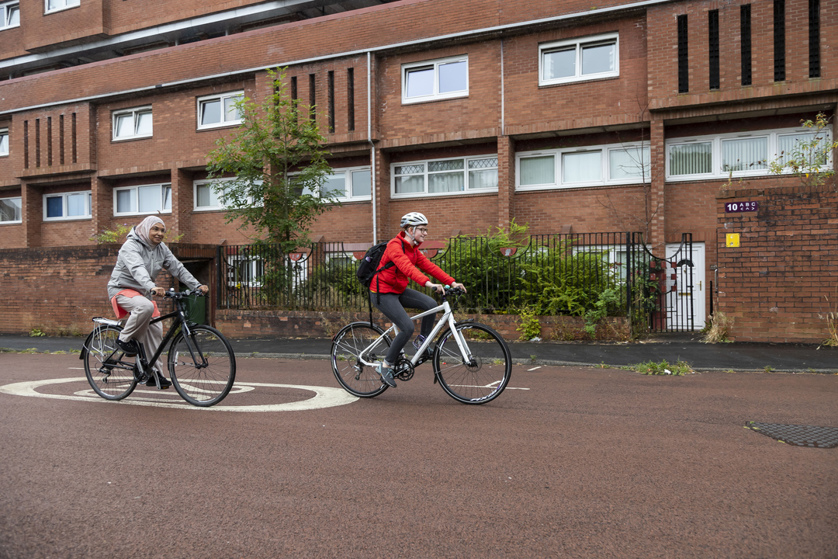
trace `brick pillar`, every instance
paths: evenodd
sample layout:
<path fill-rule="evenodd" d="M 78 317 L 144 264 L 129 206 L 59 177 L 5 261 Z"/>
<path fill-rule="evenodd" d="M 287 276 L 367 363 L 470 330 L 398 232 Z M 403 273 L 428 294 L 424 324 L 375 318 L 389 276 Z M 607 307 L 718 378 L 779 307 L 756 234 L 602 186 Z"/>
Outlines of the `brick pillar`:
<path fill-rule="evenodd" d="M 93 235 L 99 235 L 106 229 L 110 229 L 114 211 L 113 190 L 108 182 L 96 176 L 91 178 L 91 190 L 92 198 L 91 203 L 92 225 Z"/>
<path fill-rule="evenodd" d="M 507 228 L 512 220 L 515 216 L 514 207 L 515 181 L 515 150 L 514 141 L 508 136 L 502 135 L 497 138 L 498 170 L 498 227 Z"/>
<path fill-rule="evenodd" d="M 373 194 L 373 204 L 375 204 L 376 219 L 375 232 L 375 240 L 380 241 L 395 235 L 395 231 L 390 226 L 390 214 L 389 210 L 390 200 L 390 159 L 389 154 L 374 147 L 375 163 L 375 167 L 372 171 L 375 177 L 376 185 Z"/>
<path fill-rule="evenodd" d="M 664 123 L 662 118 L 652 115 L 650 136 L 651 181 L 650 192 L 647 202 L 647 242 L 656 254 L 662 254 L 665 246 L 665 144 Z"/>
<path fill-rule="evenodd" d="M 172 243 L 178 235 L 183 235 L 179 242 L 202 242 L 195 238 L 189 225 L 194 203 L 193 199 L 194 195 L 192 182 L 192 172 L 176 168 L 171 168 L 172 208 L 171 218 L 165 219 L 168 232 L 167 236 Z"/>
<path fill-rule="evenodd" d="M 21 180 L 21 189 L 22 222 L 24 230 L 24 246 L 27 248 L 36 248 L 41 246 L 41 230 L 43 219 L 43 202 L 41 189 L 28 183 L 27 181 Z"/>

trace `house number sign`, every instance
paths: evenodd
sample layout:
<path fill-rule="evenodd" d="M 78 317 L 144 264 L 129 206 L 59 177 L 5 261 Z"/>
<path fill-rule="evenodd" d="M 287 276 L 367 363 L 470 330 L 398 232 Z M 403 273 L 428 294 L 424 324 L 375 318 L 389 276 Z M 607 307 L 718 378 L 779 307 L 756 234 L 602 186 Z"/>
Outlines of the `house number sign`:
<path fill-rule="evenodd" d="M 741 212 L 750 212 L 758 210 L 758 202 L 754 201 L 748 201 L 744 202 L 734 202 L 725 204 L 725 209 L 726 213 Z"/>

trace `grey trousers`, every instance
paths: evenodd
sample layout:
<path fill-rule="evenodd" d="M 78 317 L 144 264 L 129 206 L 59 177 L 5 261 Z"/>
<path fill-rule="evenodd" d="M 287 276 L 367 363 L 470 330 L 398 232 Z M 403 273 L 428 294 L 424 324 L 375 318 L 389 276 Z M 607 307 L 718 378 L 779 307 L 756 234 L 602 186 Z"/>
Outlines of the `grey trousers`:
<path fill-rule="evenodd" d="M 369 293 L 372 303 L 388 318 L 398 327 L 399 331 L 388 351 L 385 360 L 391 365 L 395 363 L 399 356 L 400 352 L 410 339 L 415 331 L 414 325 L 404 307 L 419 309 L 423 311 L 433 308 L 438 305 L 435 300 L 421 292 L 408 288 L 401 294 L 388 293 L 384 294 Z M 433 328 L 436 318 L 436 314 L 423 317 L 421 325 L 420 334 L 427 336 Z"/>
<path fill-rule="evenodd" d="M 144 345 L 147 359 L 151 357 L 160 345 L 163 337 L 162 323 L 150 324 L 154 310 L 154 304 L 144 296 L 127 297 L 123 295 L 117 295 L 116 300 L 119 306 L 130 313 L 119 336 L 121 340 L 126 342 L 135 339 Z M 166 370 L 162 362 L 159 358 L 153 366 L 161 373 Z"/>

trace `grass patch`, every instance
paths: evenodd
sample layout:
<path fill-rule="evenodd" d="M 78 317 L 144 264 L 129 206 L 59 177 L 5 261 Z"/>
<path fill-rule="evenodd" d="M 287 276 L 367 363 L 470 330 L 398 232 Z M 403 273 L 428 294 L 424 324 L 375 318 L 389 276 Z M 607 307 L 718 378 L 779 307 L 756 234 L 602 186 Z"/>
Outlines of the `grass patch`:
<path fill-rule="evenodd" d="M 693 373 L 692 367 L 687 363 L 683 361 L 679 361 L 673 364 L 668 363 L 668 361 L 664 360 L 660 362 L 655 362 L 651 361 L 628 366 L 627 369 L 632 370 L 645 375 L 680 376 Z"/>

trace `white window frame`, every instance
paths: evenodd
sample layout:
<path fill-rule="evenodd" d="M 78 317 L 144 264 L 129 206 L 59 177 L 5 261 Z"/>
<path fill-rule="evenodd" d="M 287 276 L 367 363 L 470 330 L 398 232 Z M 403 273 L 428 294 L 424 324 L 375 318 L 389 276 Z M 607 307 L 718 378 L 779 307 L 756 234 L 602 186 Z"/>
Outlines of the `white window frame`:
<path fill-rule="evenodd" d="M 198 212 L 205 211 L 215 211 L 227 209 L 220 199 L 218 194 L 218 190 L 224 190 L 223 184 L 235 180 L 232 178 L 219 178 L 215 179 L 203 179 L 193 181 L 193 210 Z M 205 205 L 201 206 L 198 204 L 199 200 L 198 191 L 200 187 L 208 187 L 214 193 L 217 203 L 214 205 Z"/>
<path fill-rule="evenodd" d="M 0 30 L 10 29 L 20 26 L 20 4 L 19 0 L 15 0 L 13 1 L 0 3 L 0 26 Z M 16 8 L 17 14 L 17 22 L 13 24 L 10 21 L 11 13 L 12 8 Z"/>
<path fill-rule="evenodd" d="M 49 14 L 58 12 L 80 6 L 80 0 L 55 0 L 56 3 L 63 4 L 59 6 L 50 9 L 50 0 L 44 0 L 45 14 Z"/>
<path fill-rule="evenodd" d="M 631 143 L 610 144 L 521 152 L 516 154 L 516 190 L 521 191 L 561 189 L 587 187 L 642 184 L 651 182 L 650 159 L 650 148 L 648 142 L 633 142 Z M 587 153 L 599 152 L 601 169 L 599 181 L 565 182 L 563 178 L 562 160 L 564 154 Z M 521 185 L 521 162 L 524 158 L 553 157 L 554 173 L 554 182 L 529 185 Z M 610 166 L 610 152 L 630 149 L 639 149 L 643 160 L 639 162 L 645 169 L 641 176 L 622 178 L 613 178 Z"/>
<path fill-rule="evenodd" d="M 0 157 L 9 155 L 9 145 L 10 141 L 8 128 L 0 128 Z"/>
<path fill-rule="evenodd" d="M 0 198 L 0 201 L 7 200 L 17 200 L 20 208 L 21 219 L 17 220 L 4 220 L 0 219 L 0 225 L 15 224 L 21 224 L 22 222 L 23 209 L 22 204 L 22 196 L 15 196 L 11 197 L 4 197 Z"/>
<path fill-rule="evenodd" d="M 166 214 L 171 214 L 172 194 L 171 183 L 154 183 L 150 184 L 137 185 L 126 187 L 117 187 L 113 189 L 113 200 L 114 216 L 141 215 L 147 215 L 159 213 Z M 157 209 L 149 211 L 139 211 L 139 196 L 138 192 L 140 188 L 149 187 L 154 187 L 156 186 L 160 188 L 160 203 L 161 207 Z M 135 191 L 132 203 L 133 207 L 130 211 L 118 212 L 118 193 L 123 191 Z M 169 190 L 169 203 L 170 207 L 168 209 L 164 208 L 164 203 L 163 192 L 167 187 Z"/>
<path fill-rule="evenodd" d="M 614 78 L 620 76 L 620 56 L 619 33 L 608 33 L 599 35 L 583 37 L 547 43 L 539 45 L 539 61 L 538 66 L 539 86 L 546 86 Z M 582 50 L 587 46 L 592 46 L 598 43 L 608 44 L 613 41 L 614 47 L 614 68 L 606 72 L 602 72 L 586 74 L 582 74 Z M 545 78 L 544 74 L 546 67 L 544 61 L 545 55 L 557 50 L 574 48 L 575 56 L 575 75 L 558 78 Z"/>
<path fill-rule="evenodd" d="M 401 67 L 402 97 L 402 104 L 409 104 L 458 98 L 468 97 L 469 93 L 469 72 L 468 55 L 463 55 L 454 57 L 404 64 Z M 465 62 L 465 89 L 442 93 L 440 93 L 440 67 L 450 63 Z M 422 68 L 432 68 L 434 81 L 433 86 L 433 92 L 427 95 L 408 97 L 408 75 L 411 72 Z"/>
<path fill-rule="evenodd" d="M 368 166 L 355 167 L 332 169 L 332 173 L 327 176 L 332 177 L 344 176 L 344 191 L 343 195 L 339 195 L 335 198 L 341 202 L 370 201 L 372 198 L 372 169 Z M 365 171 L 370 173 L 370 194 L 354 196 L 352 194 L 352 190 L 353 172 Z"/>
<path fill-rule="evenodd" d="M 92 193 L 90 190 L 80 191 L 60 193 L 43 194 L 43 221 L 63 221 L 89 219 L 92 217 L 91 209 L 92 203 Z M 85 215 L 68 216 L 68 204 L 70 195 L 86 194 L 85 199 Z M 48 198 L 62 198 L 62 215 L 58 217 L 48 217 Z"/>
<path fill-rule="evenodd" d="M 779 137 L 796 134 L 811 134 L 813 130 L 803 127 L 761 130 L 712 135 L 673 138 L 665 140 L 665 156 L 666 160 L 665 171 L 667 181 L 678 182 L 713 179 L 727 179 L 731 177 L 765 176 L 771 175 L 770 164 L 780 158 L 779 151 Z M 767 161 L 766 168 L 753 170 L 728 171 L 724 169 L 722 143 L 727 140 L 746 139 L 755 139 L 758 138 L 767 138 Z M 677 175 L 672 175 L 670 168 L 672 147 L 694 144 L 711 143 L 711 167 L 709 172 Z M 832 133 L 831 129 L 825 129 L 825 141 L 831 141 Z M 831 170 L 833 161 L 830 153 L 829 159 L 825 167 Z M 791 173 L 791 169 L 785 168 L 783 174 Z"/>
<path fill-rule="evenodd" d="M 144 106 L 135 108 L 117 110 L 112 112 L 112 141 L 118 141 L 129 140 L 141 138 L 148 138 L 153 136 L 153 117 L 152 106 Z M 120 117 L 131 114 L 133 125 L 133 131 L 131 135 L 118 136 L 118 131 L 117 122 Z M 137 127 L 139 122 L 138 115 L 141 113 L 147 113 L 152 117 L 151 130 L 147 133 L 137 133 Z"/>
<path fill-rule="evenodd" d="M 196 100 L 197 106 L 196 114 L 197 122 L 197 130 L 203 130 L 237 125 L 243 122 L 241 118 L 227 120 L 227 113 L 224 109 L 225 101 L 237 97 L 244 98 L 244 91 L 236 91 L 199 97 Z M 220 122 L 208 124 L 202 124 L 202 113 L 203 107 L 206 103 L 212 101 L 219 101 L 221 105 L 221 118 Z"/>
<path fill-rule="evenodd" d="M 485 188 L 473 187 L 469 184 L 469 160 L 497 159 L 497 154 L 485 154 L 485 155 L 462 157 L 452 157 L 392 163 L 390 167 L 391 198 L 411 198 L 431 196 L 457 196 L 473 194 L 494 193 L 498 192 L 498 186 Z M 463 167 L 462 171 L 464 175 L 462 191 L 446 192 L 429 192 L 429 176 L 435 172 L 429 170 L 429 163 L 440 161 L 449 161 L 451 160 L 463 160 Z M 401 193 L 396 193 L 396 168 L 409 165 L 420 165 L 424 168 L 421 174 L 423 178 L 423 192 Z M 445 173 L 450 173 L 456 171 L 441 171 Z"/>

